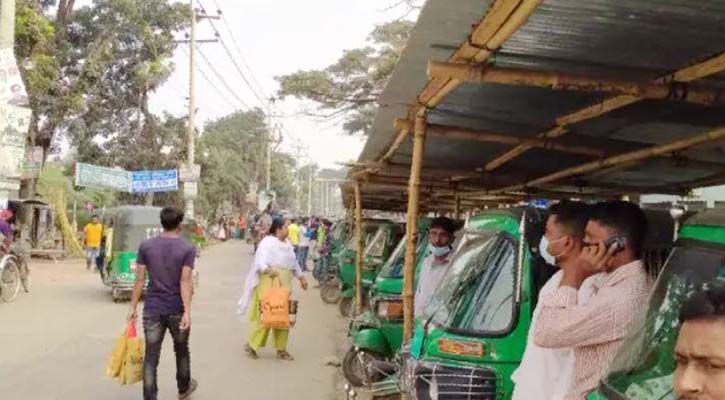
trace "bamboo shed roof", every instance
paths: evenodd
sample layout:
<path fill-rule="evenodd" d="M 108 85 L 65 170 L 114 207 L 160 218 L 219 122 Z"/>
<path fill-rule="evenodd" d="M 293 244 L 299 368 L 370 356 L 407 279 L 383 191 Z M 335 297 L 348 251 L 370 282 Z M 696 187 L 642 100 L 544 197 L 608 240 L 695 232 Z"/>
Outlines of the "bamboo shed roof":
<path fill-rule="evenodd" d="M 351 175 L 363 179 L 363 205 L 367 208 L 403 208 L 412 147 L 409 134 L 414 114 L 421 108 L 428 109 L 428 129 L 421 184 L 424 202 L 451 209 L 455 195 L 470 206 L 534 197 L 604 197 L 621 194 L 654 193 L 682 193 L 692 188 L 725 183 L 725 29 L 725 0 L 591 0 L 584 2 L 576 0 L 429 0 L 422 10 L 417 25 L 382 96 L 371 134 Z M 436 196 L 438 201 L 425 201 L 426 196 Z"/>

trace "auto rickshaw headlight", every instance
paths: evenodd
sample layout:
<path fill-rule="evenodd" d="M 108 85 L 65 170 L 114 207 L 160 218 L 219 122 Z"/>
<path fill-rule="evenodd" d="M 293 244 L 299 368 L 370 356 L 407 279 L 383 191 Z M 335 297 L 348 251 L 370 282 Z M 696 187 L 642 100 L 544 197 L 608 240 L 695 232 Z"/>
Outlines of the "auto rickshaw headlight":
<path fill-rule="evenodd" d="M 376 308 L 378 316 L 383 319 L 390 320 L 398 320 L 402 319 L 403 315 L 403 305 L 402 301 L 398 300 L 381 300 L 376 303 Z"/>

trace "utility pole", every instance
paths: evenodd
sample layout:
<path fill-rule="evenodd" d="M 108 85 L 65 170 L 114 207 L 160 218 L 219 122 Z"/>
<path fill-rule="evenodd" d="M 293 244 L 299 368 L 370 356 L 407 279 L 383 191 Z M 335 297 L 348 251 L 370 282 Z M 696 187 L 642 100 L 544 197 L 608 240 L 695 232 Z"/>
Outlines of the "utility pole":
<path fill-rule="evenodd" d="M 267 112 L 268 122 L 266 140 L 266 187 L 267 196 L 271 190 L 271 145 L 272 141 L 271 139 L 273 132 L 272 108 L 271 107 L 272 103 L 272 99 L 270 99 Z"/>
<path fill-rule="evenodd" d="M 189 0 L 191 12 L 191 21 L 189 41 L 181 41 L 178 43 L 189 43 L 190 47 L 189 52 L 190 56 L 189 63 L 189 105 L 187 135 L 187 155 L 186 168 L 187 174 L 179 174 L 184 186 L 185 212 L 187 219 L 193 220 L 195 215 L 194 205 L 194 201 L 197 195 L 198 175 L 194 172 L 198 169 L 195 164 L 195 115 L 196 111 L 195 96 L 196 43 L 213 43 L 218 41 L 217 39 L 207 40 L 197 40 L 196 35 L 196 25 L 199 20 L 206 19 L 219 19 L 219 16 L 212 16 L 204 14 L 198 14 L 199 10 L 194 7 L 194 0 Z"/>
<path fill-rule="evenodd" d="M 308 176 L 309 180 L 308 185 L 308 197 L 307 212 L 308 216 L 312 216 L 312 199 L 313 187 L 312 189 L 313 183 L 313 165 L 311 162 L 308 166 Z"/>

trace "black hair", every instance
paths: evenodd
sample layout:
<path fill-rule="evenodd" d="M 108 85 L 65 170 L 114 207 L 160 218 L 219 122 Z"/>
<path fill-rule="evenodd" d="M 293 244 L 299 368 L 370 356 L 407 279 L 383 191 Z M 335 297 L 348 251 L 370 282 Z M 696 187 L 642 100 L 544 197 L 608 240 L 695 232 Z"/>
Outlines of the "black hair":
<path fill-rule="evenodd" d="M 570 235 L 583 241 L 587 224 L 591 214 L 591 207 L 585 203 L 565 200 L 555 204 L 550 207 L 550 216 L 556 216 L 556 222 L 564 227 L 569 235 Z"/>
<path fill-rule="evenodd" d="M 681 309 L 679 317 L 681 323 L 691 320 L 725 318 L 725 285 L 718 285 L 701 290 L 694 293 L 686 300 Z"/>
<path fill-rule="evenodd" d="M 627 241 L 627 245 L 631 248 L 636 257 L 641 257 L 643 252 L 643 247 L 648 228 L 648 222 L 646 216 L 638 205 L 630 202 L 617 200 L 598 203 L 593 206 L 592 213 L 590 220 L 594 220 L 607 227 L 614 230 L 617 234 L 625 237 Z"/>
<path fill-rule="evenodd" d="M 166 207 L 161 210 L 160 215 L 161 224 L 164 230 L 171 231 L 177 229 L 182 222 L 184 218 L 184 213 L 180 210 L 174 207 Z"/>
<path fill-rule="evenodd" d="M 93 214 L 91 217 L 91 219 L 98 218 L 99 218 L 99 215 L 97 214 Z"/>
<path fill-rule="evenodd" d="M 451 234 L 451 235 L 455 233 L 457 226 L 456 222 L 452 219 L 445 217 L 437 217 L 431 221 L 430 229 L 436 228 L 440 228 Z"/>
<path fill-rule="evenodd" d="M 272 218 L 272 223 L 269 230 L 269 234 L 272 235 L 276 235 L 277 231 L 283 227 L 286 221 L 284 217 L 278 216 L 276 216 Z"/>

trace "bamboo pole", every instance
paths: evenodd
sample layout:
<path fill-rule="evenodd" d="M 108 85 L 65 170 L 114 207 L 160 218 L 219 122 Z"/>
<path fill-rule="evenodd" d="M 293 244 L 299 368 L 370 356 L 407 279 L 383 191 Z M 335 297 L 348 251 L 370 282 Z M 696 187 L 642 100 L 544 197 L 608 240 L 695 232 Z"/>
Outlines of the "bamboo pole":
<path fill-rule="evenodd" d="M 642 98 L 630 95 L 619 95 L 560 117 L 556 121 L 556 126 L 539 134 L 534 138 L 502 154 L 486 164 L 485 170 L 490 172 L 534 147 L 539 143 L 544 142 L 548 139 L 556 138 L 567 133 L 566 126 L 603 115 L 612 111 L 640 101 Z M 721 72 L 725 70 L 725 53 L 724 53 L 700 63 L 695 64 L 655 80 L 654 83 L 662 83 L 671 81 L 684 82 L 691 82 Z"/>
<path fill-rule="evenodd" d="M 362 270 L 364 246 L 362 222 L 362 206 L 361 183 L 359 180 L 355 182 L 354 191 L 355 189 L 355 230 L 356 250 L 355 273 L 355 304 L 357 315 L 362 314 Z"/>
<path fill-rule="evenodd" d="M 418 235 L 417 221 L 419 213 L 420 174 L 423 162 L 423 157 L 425 146 L 427 118 L 425 108 L 417 111 L 413 133 L 413 153 L 408 192 L 408 199 L 406 233 L 406 248 L 404 268 L 403 300 L 404 312 L 404 340 L 409 340 L 412 336 L 414 312 L 414 272 L 416 261 L 416 247 Z"/>
<path fill-rule="evenodd" d="M 516 145 L 522 144 L 530 140 L 529 138 L 521 137 L 507 133 L 501 133 L 435 124 L 427 124 L 428 135 L 433 136 L 456 140 L 463 140 L 481 142 L 487 142 Z M 584 146 L 571 145 L 567 145 L 544 141 L 536 144 L 536 147 L 555 150 L 566 153 L 582 155 L 594 157 L 602 157 L 606 155 L 604 151 Z M 405 127 L 412 127 L 412 122 L 406 119 L 396 119 L 396 126 Z"/>
<path fill-rule="evenodd" d="M 454 218 L 456 219 L 460 219 L 461 200 L 460 196 L 457 192 L 455 195 L 454 202 Z"/>
<path fill-rule="evenodd" d="M 705 105 L 711 105 L 722 101 L 722 91 L 715 89 L 683 87 L 682 83 L 668 82 L 639 82 L 596 78 L 556 72 L 506 68 L 494 68 L 486 66 L 444 62 L 428 61 L 428 77 L 440 77 L 475 83 L 488 83 L 517 86 L 541 87 L 559 90 L 594 92 L 609 92 L 615 94 L 635 96 L 644 99 L 668 99 Z"/>
<path fill-rule="evenodd" d="M 721 127 L 692 137 L 677 140 L 664 144 L 611 157 L 570 168 L 535 179 L 529 181 L 523 184 L 514 185 L 494 190 L 487 192 L 490 194 L 500 194 L 523 189 L 527 187 L 544 184 L 565 178 L 586 173 L 600 169 L 615 166 L 624 163 L 638 162 L 665 154 L 708 143 L 725 139 L 725 127 Z"/>

